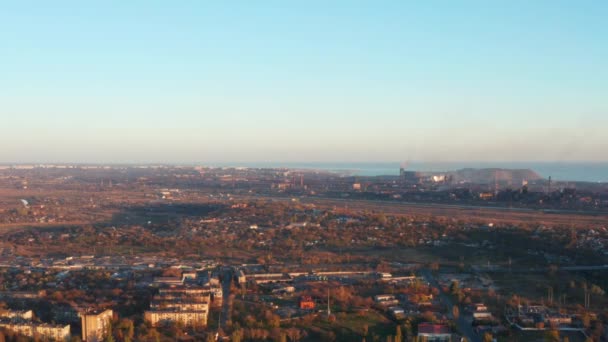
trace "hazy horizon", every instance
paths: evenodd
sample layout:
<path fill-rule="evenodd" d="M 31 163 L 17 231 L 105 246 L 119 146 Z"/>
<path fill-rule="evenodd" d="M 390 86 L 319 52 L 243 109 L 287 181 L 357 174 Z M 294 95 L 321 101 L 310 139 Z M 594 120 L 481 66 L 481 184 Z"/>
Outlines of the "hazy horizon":
<path fill-rule="evenodd" d="M 517 1 L 500 3 L 469 1 L 455 3 L 435 1 L 417 3 L 349 1 L 290 3 L 277 1 L 216 3 L 188 1 L 179 3 L 134 1 L 39 2 L 34 5 L 16 2 L 0 5 L 0 35 L 4 48 L 0 57 L 0 163 L 140 163 L 253 162 L 279 160 L 283 162 L 380 162 L 388 160 L 463 161 L 500 161 L 608 162 L 608 101 L 607 2 Z"/>
<path fill-rule="evenodd" d="M 62 161 L 29 161 L 0 161 L 0 165 L 4 166 L 17 165 L 92 165 L 96 166 L 129 165 L 152 165 L 185 166 L 236 167 L 250 165 L 279 165 L 313 165 L 317 164 L 324 165 L 358 165 L 386 165 L 393 164 L 400 165 L 406 162 L 406 166 L 414 164 L 439 165 L 456 165 L 460 164 L 473 165 L 477 164 L 489 166 L 494 165 L 512 165 L 521 166 L 537 164 L 592 165 L 608 165 L 608 161 L 588 161 L 584 160 L 578 161 L 523 160 L 428 160 L 404 160 L 400 161 L 394 160 L 380 160 L 376 161 L 370 160 L 350 160 L 323 161 L 313 160 L 309 161 L 287 160 L 255 160 L 233 161 L 219 161 L 215 160 L 203 161 L 164 161 L 160 160 L 138 161 L 96 161 L 92 160 L 88 161 L 72 161 L 68 160 Z"/>
<path fill-rule="evenodd" d="M 398 175 L 400 167 L 404 166 L 407 170 L 427 172 L 446 172 L 469 168 L 484 169 L 490 168 L 507 169 L 530 169 L 545 179 L 551 176 L 555 181 L 608 182 L 608 162 L 554 162 L 512 161 L 508 162 L 466 161 L 439 162 L 425 161 L 417 161 L 399 162 L 395 161 L 373 162 L 299 162 L 259 161 L 257 162 L 201 162 L 179 163 L 55 163 L 57 165 L 82 166 L 105 166 L 126 167 L 141 166 L 192 167 L 227 168 L 285 168 L 295 170 L 317 170 L 341 173 L 356 176 L 365 176 Z M 1 167 L 23 165 L 40 165 L 40 163 L 0 163 Z M 52 163 L 44 163 L 41 165 L 55 165 Z"/>

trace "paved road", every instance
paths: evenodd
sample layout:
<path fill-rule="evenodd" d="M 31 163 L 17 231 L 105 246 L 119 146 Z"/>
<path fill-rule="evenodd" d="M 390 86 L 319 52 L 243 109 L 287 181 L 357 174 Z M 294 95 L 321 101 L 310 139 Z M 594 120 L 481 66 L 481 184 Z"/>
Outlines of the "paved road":
<path fill-rule="evenodd" d="M 482 342 L 481 337 L 475 333 L 471 324 L 471 320 L 464 314 L 462 309 L 459 307 L 461 313 L 459 317 L 455 322 L 458 328 L 463 335 L 471 342 Z M 441 290 L 441 287 L 435 278 L 429 270 L 423 270 L 421 273 L 425 278 L 429 284 L 433 286 L 438 288 L 440 292 L 440 298 L 446 307 L 448 316 L 452 317 L 452 309 L 454 305 L 452 298 Z"/>
<path fill-rule="evenodd" d="M 225 268 L 222 272 L 222 284 L 223 298 L 221 312 L 220 320 L 220 324 L 221 328 L 225 331 L 227 321 L 230 313 L 229 301 L 230 291 L 231 284 L 233 276 L 233 272 L 229 268 Z"/>

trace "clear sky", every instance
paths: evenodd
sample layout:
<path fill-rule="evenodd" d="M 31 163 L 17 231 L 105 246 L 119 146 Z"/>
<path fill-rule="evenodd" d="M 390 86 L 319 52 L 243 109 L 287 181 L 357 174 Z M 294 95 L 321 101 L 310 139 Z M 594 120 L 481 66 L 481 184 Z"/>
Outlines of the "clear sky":
<path fill-rule="evenodd" d="M 0 162 L 117 162 L 398 161 L 403 160 L 440 161 L 608 161 L 608 1 L 511 0 L 507 1 L 312 1 L 123 1 L 25 1 L 0 2 Z"/>

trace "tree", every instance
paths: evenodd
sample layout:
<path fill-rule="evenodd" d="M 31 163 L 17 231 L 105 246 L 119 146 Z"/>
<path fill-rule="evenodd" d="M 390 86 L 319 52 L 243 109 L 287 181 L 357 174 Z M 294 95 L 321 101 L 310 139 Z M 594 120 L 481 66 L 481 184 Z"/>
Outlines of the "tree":
<path fill-rule="evenodd" d="M 456 294 L 460 292 L 459 284 L 458 281 L 454 280 L 451 284 L 449 290 L 450 288 L 450 292 L 455 295 Z"/>
<path fill-rule="evenodd" d="M 106 336 L 104 340 L 106 342 L 115 342 L 113 334 L 113 330 L 112 325 L 110 322 L 107 326 Z"/>
<path fill-rule="evenodd" d="M 112 333 L 108 333 L 106 337 L 105 338 L 104 342 L 115 342 L 114 338 Z"/>
<path fill-rule="evenodd" d="M 242 338 L 242 331 L 239 329 L 233 332 L 231 336 L 231 342 L 241 342 Z"/>
<path fill-rule="evenodd" d="M 436 320 L 436 318 L 434 314 L 430 311 L 427 311 L 423 312 L 422 316 L 425 321 L 431 322 L 435 322 Z"/>
<path fill-rule="evenodd" d="M 322 337 L 322 341 L 332 342 L 336 340 L 336 334 L 332 331 L 328 331 L 330 332 L 323 332 L 321 336 Z"/>
<path fill-rule="evenodd" d="M 123 338 L 125 342 L 132 341 L 134 336 L 134 324 L 132 320 L 127 318 L 121 320 L 119 325 L 118 328 L 119 328 L 121 333 L 123 334 L 124 338 Z"/>
<path fill-rule="evenodd" d="M 454 319 L 457 320 L 459 317 L 460 312 L 459 311 L 459 307 L 456 305 L 454 305 L 452 309 L 452 314 Z"/>
<path fill-rule="evenodd" d="M 396 329 L 396 333 L 394 338 L 394 342 L 402 342 L 402 337 L 401 326 L 397 325 Z"/>
<path fill-rule="evenodd" d="M 493 335 L 487 332 L 485 334 L 484 332 L 483 338 L 483 342 L 492 342 L 493 340 Z"/>
<path fill-rule="evenodd" d="M 559 332 L 557 330 L 553 329 L 552 330 L 548 330 L 545 334 L 545 341 L 550 342 L 559 342 L 560 340 Z"/>
<path fill-rule="evenodd" d="M 594 294 L 602 296 L 605 294 L 605 291 L 602 289 L 597 285 L 593 284 L 591 287 L 591 293 Z"/>
<path fill-rule="evenodd" d="M 300 330 L 296 328 L 291 328 L 287 330 L 287 334 L 291 342 L 299 341 L 301 339 L 301 335 L 302 335 Z"/>
<path fill-rule="evenodd" d="M 582 323 L 585 328 L 589 328 L 591 320 L 591 315 L 590 317 L 589 313 L 585 312 L 581 317 L 581 319 Z"/>

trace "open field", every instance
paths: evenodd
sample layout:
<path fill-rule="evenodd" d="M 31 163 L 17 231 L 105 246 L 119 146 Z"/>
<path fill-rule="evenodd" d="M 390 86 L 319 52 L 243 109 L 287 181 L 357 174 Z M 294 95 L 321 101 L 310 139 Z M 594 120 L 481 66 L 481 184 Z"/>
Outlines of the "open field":
<path fill-rule="evenodd" d="M 331 209 L 348 213 L 379 212 L 388 215 L 415 215 L 419 217 L 438 218 L 482 223 L 513 224 L 559 225 L 580 228 L 587 228 L 601 226 L 608 226 L 608 213 L 567 211 L 552 211 L 517 208 L 440 204 L 413 203 L 365 200 L 335 199 L 303 197 L 299 199 L 300 203 L 312 204 L 320 208 Z M 149 203 L 154 200 L 154 195 L 151 191 L 109 190 L 92 194 L 76 190 L 63 190 L 31 189 L 25 190 L 0 188 L 0 206 L 7 208 L 11 207 L 16 208 L 20 205 L 19 200 L 25 198 L 51 198 L 69 202 L 76 202 L 82 204 L 93 201 L 119 204 L 123 207 L 139 205 Z M 99 222 L 108 220 L 116 212 L 99 207 L 89 207 L 86 214 L 93 219 L 87 220 L 73 220 L 57 222 L 58 224 L 73 225 Z M 14 223 L 0 224 L 0 230 L 17 228 L 26 226 L 35 227 L 44 227 L 49 225 L 32 222 L 26 224 Z M 235 196 L 236 199 L 247 200 L 262 200 L 289 202 L 292 198 L 278 197 L 263 197 Z M 187 201 L 200 202 L 206 202 L 210 199 L 203 193 L 189 197 Z M 70 209 L 70 204 L 66 204 L 66 210 Z"/>
<path fill-rule="evenodd" d="M 386 336 L 394 335 L 396 327 L 395 323 L 389 320 L 384 316 L 372 310 L 364 313 L 337 313 L 335 323 L 330 323 L 325 319 L 317 321 L 313 323 L 313 331 L 319 331 L 322 335 L 332 331 L 338 331 L 343 338 L 341 341 L 356 341 L 362 339 L 366 325 L 368 333 L 367 339 L 372 340 L 371 336 L 379 336 L 381 340 L 385 340 Z M 314 338 L 309 341 L 316 340 Z"/>
<path fill-rule="evenodd" d="M 543 342 L 547 341 L 546 337 L 546 333 L 542 331 L 515 331 L 512 336 L 504 337 L 499 337 L 497 342 Z M 564 339 L 563 338 L 567 336 L 570 342 L 582 342 L 586 340 L 582 333 L 576 332 L 560 332 L 560 338 Z"/>
<path fill-rule="evenodd" d="M 558 211 L 546 211 L 518 208 L 506 208 L 440 204 L 428 204 L 363 200 L 312 198 L 299 198 L 300 203 L 312 204 L 321 208 L 333 208 L 347 212 L 379 212 L 389 215 L 413 215 L 460 220 L 474 220 L 487 223 L 529 223 L 533 222 L 540 225 L 561 225 L 582 228 L 608 225 L 608 214 L 604 213 L 590 212 Z M 282 201 L 288 201 L 292 199 L 268 197 L 267 200 Z"/>

